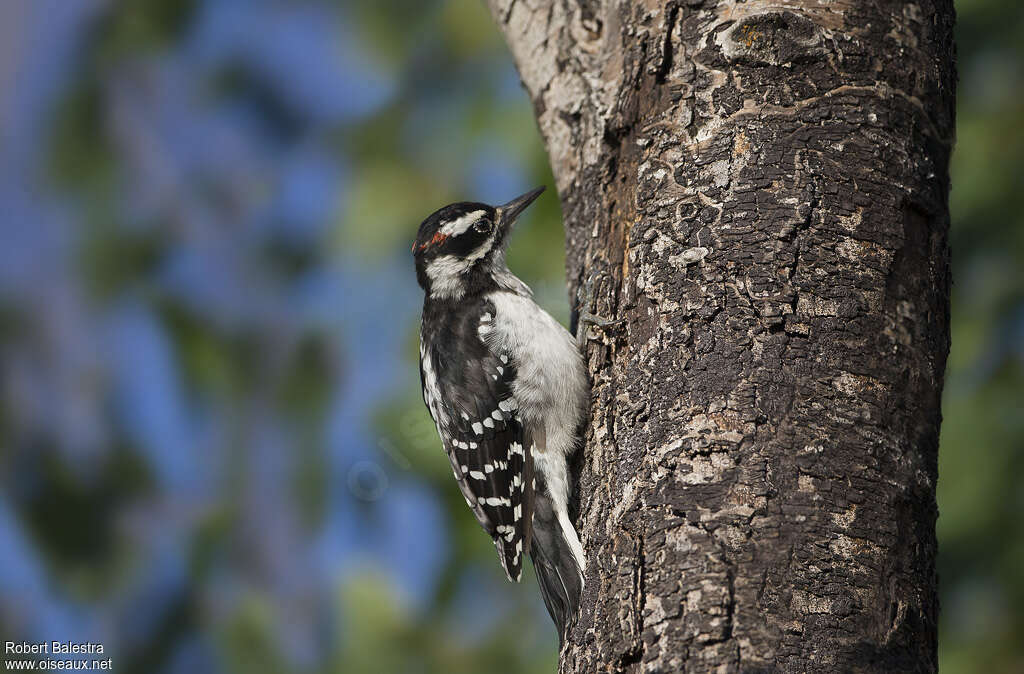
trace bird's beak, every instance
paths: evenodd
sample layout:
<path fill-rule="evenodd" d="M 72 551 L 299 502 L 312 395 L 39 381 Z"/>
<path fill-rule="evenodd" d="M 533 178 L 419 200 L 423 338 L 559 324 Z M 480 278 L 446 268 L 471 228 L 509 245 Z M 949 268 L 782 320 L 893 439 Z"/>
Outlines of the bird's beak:
<path fill-rule="evenodd" d="M 545 186 L 541 186 L 524 194 L 497 208 L 497 218 L 499 229 L 503 238 L 511 230 L 512 226 L 520 214 L 545 190 Z"/>

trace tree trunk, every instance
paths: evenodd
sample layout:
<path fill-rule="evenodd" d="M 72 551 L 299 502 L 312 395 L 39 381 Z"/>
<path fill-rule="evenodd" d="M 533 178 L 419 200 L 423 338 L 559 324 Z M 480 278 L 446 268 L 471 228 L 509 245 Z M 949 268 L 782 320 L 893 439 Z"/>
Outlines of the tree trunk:
<path fill-rule="evenodd" d="M 949 340 L 948 163 L 954 126 L 953 0 L 773 0 L 488 0 L 530 93 L 556 178 L 565 217 L 570 285 L 578 310 L 621 323 L 587 327 L 586 358 L 594 384 L 577 522 L 589 558 L 583 612 L 561 653 L 562 672 L 935 671 L 936 663 L 935 487 L 941 386 Z"/>

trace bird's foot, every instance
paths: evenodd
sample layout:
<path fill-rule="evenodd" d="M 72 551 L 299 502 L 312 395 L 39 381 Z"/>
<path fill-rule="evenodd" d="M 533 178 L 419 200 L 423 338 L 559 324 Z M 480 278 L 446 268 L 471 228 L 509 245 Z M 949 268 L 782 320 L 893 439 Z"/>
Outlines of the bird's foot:
<path fill-rule="evenodd" d="M 584 345 L 589 338 L 588 332 L 590 327 L 594 327 L 606 332 L 624 323 L 624 319 L 608 319 L 589 312 L 581 312 L 578 317 L 578 333 L 577 340 L 580 346 Z"/>

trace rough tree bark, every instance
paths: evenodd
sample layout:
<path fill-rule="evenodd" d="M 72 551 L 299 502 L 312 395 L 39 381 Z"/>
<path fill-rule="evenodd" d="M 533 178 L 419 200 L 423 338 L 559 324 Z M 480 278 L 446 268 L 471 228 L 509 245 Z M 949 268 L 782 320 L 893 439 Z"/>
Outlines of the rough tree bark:
<path fill-rule="evenodd" d="M 533 102 L 561 196 L 567 233 L 569 285 L 580 311 L 623 322 L 589 329 L 586 355 L 594 384 L 578 522 L 589 559 L 583 614 L 561 653 L 562 672 L 931 671 L 936 669 L 935 485 L 941 385 L 948 346 L 948 159 L 952 143 L 955 87 L 952 0 L 489 0 Z"/>

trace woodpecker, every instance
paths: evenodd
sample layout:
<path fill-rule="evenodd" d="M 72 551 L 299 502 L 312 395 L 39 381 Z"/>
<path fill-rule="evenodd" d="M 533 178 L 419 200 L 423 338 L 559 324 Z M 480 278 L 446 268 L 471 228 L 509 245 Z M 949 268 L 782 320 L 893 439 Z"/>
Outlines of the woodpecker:
<path fill-rule="evenodd" d="M 420 335 L 420 370 L 423 399 L 434 421 L 461 492 L 477 520 L 493 540 L 508 580 L 520 581 L 525 550 L 531 555 L 544 601 L 562 639 L 578 614 L 586 564 L 582 545 L 569 517 L 570 479 L 568 459 L 578 448 L 578 430 L 589 391 L 581 354 L 568 331 L 534 302 L 530 288 L 509 270 L 504 256 L 510 231 L 517 217 L 545 190 L 542 186 L 500 206 L 469 202 L 454 203 L 437 210 L 421 223 L 413 248 L 417 279 L 425 294 Z"/>

